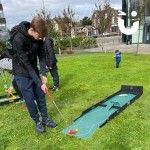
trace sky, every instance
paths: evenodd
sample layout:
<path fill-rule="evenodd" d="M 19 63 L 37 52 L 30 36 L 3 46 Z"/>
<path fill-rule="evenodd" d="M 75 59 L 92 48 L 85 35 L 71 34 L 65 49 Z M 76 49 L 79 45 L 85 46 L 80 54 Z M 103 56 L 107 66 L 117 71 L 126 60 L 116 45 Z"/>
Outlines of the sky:
<path fill-rule="evenodd" d="M 14 26 L 18 24 L 22 21 L 31 21 L 37 10 L 39 11 L 39 10 L 43 9 L 43 3 L 44 1 L 45 10 L 51 14 L 51 18 L 62 14 L 63 10 L 70 6 L 70 7 L 75 13 L 75 18 L 78 20 L 82 19 L 86 16 L 91 17 L 94 9 L 96 8 L 94 3 L 98 3 L 98 0 L 1 0 L 2 6 L 3 4 L 3 9 L 4 15 L 6 19 L 8 29 L 10 29 Z M 116 9 L 121 9 L 121 0 L 110 0 L 111 6 Z M 103 2 L 103 0 L 100 0 L 100 2 Z"/>

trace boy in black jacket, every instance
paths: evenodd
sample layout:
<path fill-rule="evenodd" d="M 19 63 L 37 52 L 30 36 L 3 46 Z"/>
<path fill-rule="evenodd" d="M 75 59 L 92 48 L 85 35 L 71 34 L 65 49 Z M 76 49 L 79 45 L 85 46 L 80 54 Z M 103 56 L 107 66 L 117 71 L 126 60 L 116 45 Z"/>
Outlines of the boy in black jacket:
<path fill-rule="evenodd" d="M 22 94 L 29 112 L 31 118 L 35 121 L 37 133 L 41 133 L 45 131 L 45 127 L 44 126 L 52 127 L 52 128 L 56 126 L 56 124 L 49 119 L 47 113 L 47 108 L 46 104 L 45 93 L 47 92 L 47 88 L 46 84 L 47 80 L 46 75 L 45 53 L 42 47 L 43 41 L 42 42 L 43 37 L 45 37 L 47 33 L 47 28 L 45 22 L 42 18 L 38 17 L 34 17 L 31 23 L 24 21 L 22 22 L 11 30 L 11 37 L 13 37 L 12 41 L 13 57 L 12 61 L 13 67 L 13 73 L 17 84 Z M 42 77 L 42 81 L 40 78 L 39 70 L 37 66 L 37 57 L 39 61 Z M 40 116 L 41 115 L 42 119 L 42 123 L 40 120 Z M 40 111 L 40 115 L 39 114 L 38 111 Z"/>
<path fill-rule="evenodd" d="M 46 65 L 48 68 L 50 72 L 52 77 L 53 77 L 53 81 L 54 85 L 51 89 L 53 90 L 51 91 L 58 91 L 59 87 L 59 78 L 57 64 L 56 66 L 57 61 L 54 50 L 54 46 L 52 38 L 48 37 L 46 37 L 42 40 L 44 40 L 44 47 L 46 55 Z"/>

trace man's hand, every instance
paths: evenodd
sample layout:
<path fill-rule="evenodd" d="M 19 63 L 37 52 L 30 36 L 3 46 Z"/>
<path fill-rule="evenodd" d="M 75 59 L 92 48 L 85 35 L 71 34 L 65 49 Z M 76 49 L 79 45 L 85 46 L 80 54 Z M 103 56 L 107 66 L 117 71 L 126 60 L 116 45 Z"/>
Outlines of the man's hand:
<path fill-rule="evenodd" d="M 47 83 L 47 77 L 46 76 L 42 76 L 42 83 L 45 84 Z"/>
<path fill-rule="evenodd" d="M 48 89 L 46 85 L 47 84 L 42 84 L 41 88 L 44 93 L 46 93 Z"/>
<path fill-rule="evenodd" d="M 13 93 L 12 92 L 12 88 L 10 88 L 5 91 L 9 94 Z"/>

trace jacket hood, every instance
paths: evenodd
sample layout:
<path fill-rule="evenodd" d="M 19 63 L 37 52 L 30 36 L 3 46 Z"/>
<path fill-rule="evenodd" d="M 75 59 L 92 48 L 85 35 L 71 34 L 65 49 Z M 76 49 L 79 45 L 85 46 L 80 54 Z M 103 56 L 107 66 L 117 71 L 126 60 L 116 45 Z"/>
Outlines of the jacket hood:
<path fill-rule="evenodd" d="M 11 33 L 12 38 L 17 32 L 18 34 L 18 32 L 22 34 L 26 37 L 30 39 L 35 41 L 35 39 L 31 36 L 28 34 L 28 30 L 30 29 L 30 22 L 25 21 L 21 22 L 18 26 L 17 24 L 16 26 L 12 28 Z"/>

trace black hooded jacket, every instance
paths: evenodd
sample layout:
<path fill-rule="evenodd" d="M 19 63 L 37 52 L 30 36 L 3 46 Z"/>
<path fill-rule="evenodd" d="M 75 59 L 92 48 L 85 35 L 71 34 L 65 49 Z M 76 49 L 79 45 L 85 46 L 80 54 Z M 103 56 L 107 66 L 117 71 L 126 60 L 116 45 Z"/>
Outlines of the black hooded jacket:
<path fill-rule="evenodd" d="M 42 85 L 42 81 L 40 79 L 39 74 L 39 70 L 37 66 L 38 59 L 36 58 L 39 58 L 39 62 L 42 75 L 45 76 L 46 74 L 45 65 L 46 67 L 45 60 L 45 53 L 43 48 L 42 47 L 43 45 L 42 41 L 35 40 L 33 37 L 28 34 L 28 29 L 30 28 L 30 24 L 31 23 L 23 21 L 25 22 L 22 22 L 18 25 L 14 27 L 11 31 L 12 42 L 13 54 L 12 64 L 13 66 L 13 74 L 17 76 L 20 76 L 32 78 L 37 85 L 40 86 Z"/>
<path fill-rule="evenodd" d="M 57 61 L 55 54 L 54 49 L 53 39 L 50 37 L 46 37 L 44 41 L 44 47 L 46 55 L 46 65 L 51 68 L 53 68 Z"/>

